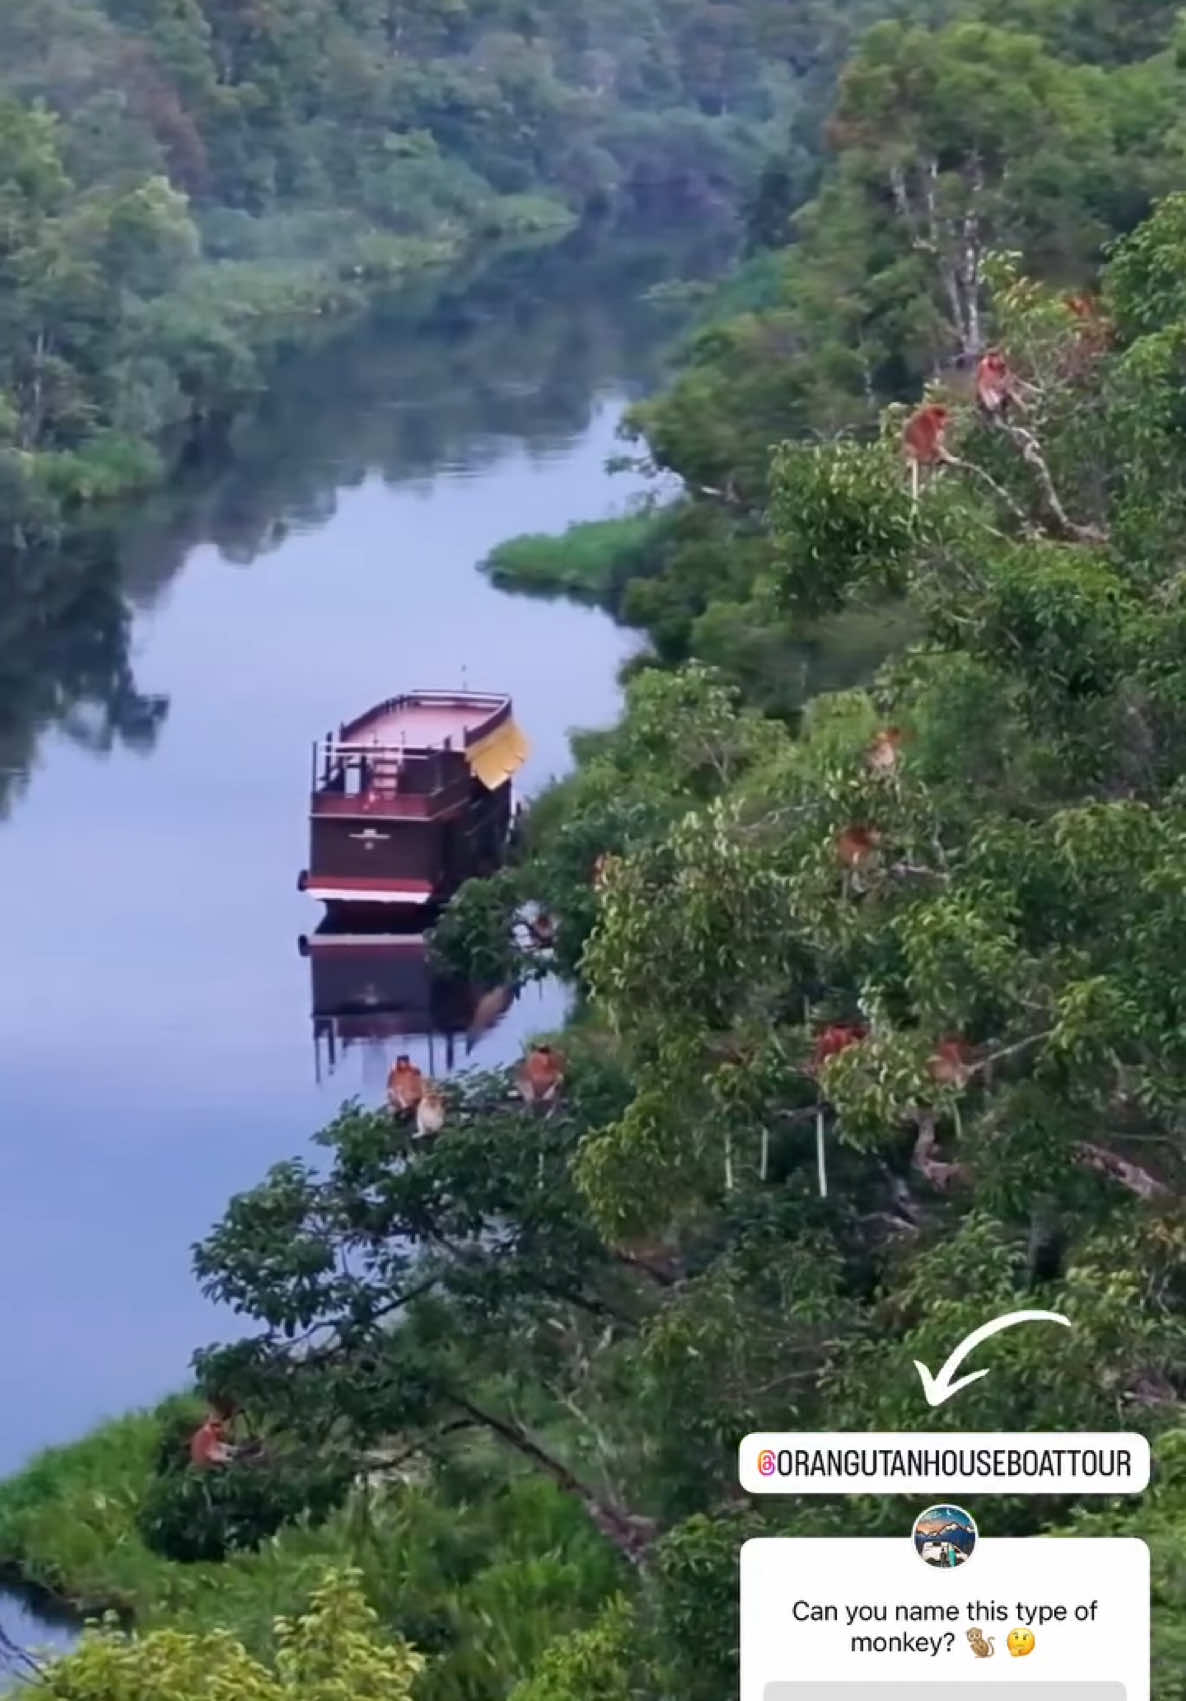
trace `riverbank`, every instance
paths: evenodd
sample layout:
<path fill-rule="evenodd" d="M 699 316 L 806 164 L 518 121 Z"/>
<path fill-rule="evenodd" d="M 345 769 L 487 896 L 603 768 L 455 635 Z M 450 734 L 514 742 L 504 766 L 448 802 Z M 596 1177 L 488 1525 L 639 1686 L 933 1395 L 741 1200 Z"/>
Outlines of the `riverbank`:
<path fill-rule="evenodd" d="M 399 236 L 354 217 L 326 217 L 322 253 L 250 257 L 258 245 L 238 235 L 243 257 L 204 258 L 186 270 L 169 301 L 169 325 L 142 314 L 129 358 L 161 368 L 153 408 L 141 411 L 143 429 L 136 431 L 132 414 L 83 434 L 71 448 L 23 449 L 0 442 L 0 551 L 19 559 L 33 549 L 66 549 L 81 532 L 103 525 L 105 513 L 133 496 L 141 497 L 165 485 L 183 462 L 227 434 L 235 415 L 268 389 L 282 363 L 339 336 L 385 299 L 419 281 L 473 273 L 506 253 L 560 243 L 580 222 L 570 207 L 542 196 L 511 195 L 489 199 L 476 230 L 447 219 L 432 236 Z M 301 247 L 317 237 L 316 221 L 308 218 Z"/>
<path fill-rule="evenodd" d="M 620 1564 L 574 1505 L 554 1487 L 513 1466 L 494 1446 L 471 1441 L 434 1477 L 408 1466 L 387 1485 L 374 1485 L 318 1527 L 287 1526 L 255 1553 L 234 1554 L 220 1564 L 176 1564 L 147 1549 L 136 1525 L 136 1510 L 152 1478 L 157 1448 L 184 1401 L 172 1400 L 155 1409 L 113 1420 L 72 1446 L 47 1451 L 0 1488 L 0 1574 L 44 1590 L 85 1617 L 112 1610 L 143 1630 L 162 1626 L 193 1631 L 229 1628 L 258 1655 L 271 1654 L 273 1617 L 302 1609 L 327 1566 L 348 1563 L 362 1568 L 368 1597 L 385 1621 L 436 1656 L 419 1694 L 432 1701 L 473 1693 L 479 1673 L 499 1671 L 505 1683 L 527 1676 L 550 1641 L 588 1619 L 624 1580 Z"/>
<path fill-rule="evenodd" d="M 629 581 L 646 576 L 668 521 L 662 508 L 643 511 L 598 521 L 576 523 L 559 536 L 537 533 L 520 535 L 497 546 L 479 566 L 498 589 L 533 595 L 561 595 L 602 606 L 615 613 Z"/>
<path fill-rule="evenodd" d="M 274 7 L 245 27 L 235 8 L 193 0 L 179 14 L 94 0 L 63 0 L 32 25 L 0 29 L 0 151 L 7 163 L 5 227 L 0 239 L 0 284 L 7 306 L 0 332 L 0 548 L 22 550 L 59 542 L 88 506 L 154 486 L 179 440 L 202 434 L 263 386 L 275 351 L 305 345 L 317 324 L 339 322 L 427 268 L 458 263 L 476 247 L 558 235 L 586 218 L 738 218 L 763 157 L 781 144 L 798 77 L 791 54 L 758 55 L 762 8 L 740 9 L 733 27 L 750 46 L 709 75 L 684 37 L 686 20 L 644 0 L 625 67 L 593 45 L 605 28 L 623 48 L 616 13 L 596 11 L 575 34 L 566 13 L 412 6 L 396 15 L 309 0 L 297 29 Z"/>

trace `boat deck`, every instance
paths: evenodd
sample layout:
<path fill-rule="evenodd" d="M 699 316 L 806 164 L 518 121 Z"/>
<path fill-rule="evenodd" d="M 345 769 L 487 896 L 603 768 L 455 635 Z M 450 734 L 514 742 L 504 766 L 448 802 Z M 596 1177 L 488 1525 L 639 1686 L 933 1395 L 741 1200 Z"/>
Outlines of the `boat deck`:
<path fill-rule="evenodd" d="M 356 747 L 404 748 L 410 751 L 443 749 L 447 743 L 455 750 L 464 750 L 467 739 L 473 740 L 479 731 L 492 723 L 509 704 L 507 698 L 494 696 L 449 697 L 443 694 L 413 693 L 380 706 L 341 730 L 341 743 Z"/>

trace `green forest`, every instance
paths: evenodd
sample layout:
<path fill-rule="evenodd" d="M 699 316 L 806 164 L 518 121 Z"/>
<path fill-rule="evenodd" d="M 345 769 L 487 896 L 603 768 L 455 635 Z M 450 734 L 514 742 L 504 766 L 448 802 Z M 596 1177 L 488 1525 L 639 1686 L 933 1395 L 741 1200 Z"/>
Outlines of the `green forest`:
<path fill-rule="evenodd" d="M 737 267 L 701 300 L 668 384 L 630 411 L 624 459 L 683 480 L 683 495 L 560 537 L 510 539 L 485 565 L 500 585 L 592 599 L 646 634 L 615 729 L 574 736 L 575 770 L 535 800 L 513 861 L 462 890 L 433 937 L 437 961 L 486 985 L 521 985 L 559 968 L 577 989 L 556 1109 L 532 1116 L 496 1071 L 451 1080 L 446 1130 L 427 1146 L 385 1112 L 348 1104 L 307 1154 L 276 1165 L 194 1248 L 195 1280 L 237 1315 L 195 1358 L 196 1390 L 41 1457 L 0 1491 L 0 1566 L 94 1614 L 111 1609 L 140 1634 L 96 1633 L 44 1675 L 58 1701 L 150 1701 L 167 1673 L 175 1701 L 333 1701 L 726 1701 L 737 1692 L 737 1548 L 751 1534 L 901 1534 L 918 1508 L 902 1499 L 748 1498 L 737 1485 L 737 1443 L 750 1430 L 910 1430 L 924 1421 L 914 1359 L 933 1365 L 983 1319 L 1027 1303 L 1067 1315 L 1071 1330 L 1004 1333 L 980 1351 L 992 1374 L 925 1419 L 931 1429 L 1140 1430 L 1153 1442 L 1154 1484 L 1139 1501 L 977 1498 L 970 1509 L 991 1534 L 1140 1534 L 1153 1550 L 1154 1697 L 1186 1701 L 1186 993 L 1186 575 L 1186 36 L 1173 6 L 1100 0 L 825 7 L 612 4 L 591 14 L 311 0 L 300 10 L 132 0 L 42 5 L 38 28 L 4 22 L 3 418 L 14 503 L 41 504 L 175 424 L 263 379 L 241 312 L 252 291 L 346 289 L 329 254 L 373 254 L 385 280 L 429 247 L 560 210 L 720 198 L 745 230 Z M 256 1449 L 206 1476 L 187 1467 L 184 1441 L 210 1400 Z M 902 442 L 923 409 L 947 410 L 938 452 L 909 472 Z M 1009 406 L 977 397 L 977 362 L 992 347 L 1006 365 Z M 543 907 L 556 923 L 545 953 L 514 924 Z"/>
<path fill-rule="evenodd" d="M 777 7 L 687 0 L 610 0 L 596 9 L 442 0 L 251 0 L 29 0 L 0 17 L 0 541 L 6 550 L 60 537 L 87 504 L 152 483 L 189 435 L 214 430 L 265 382 L 272 362 L 410 275 L 464 257 L 478 244 L 547 239 L 586 215 L 649 218 L 657 205 L 706 218 L 727 216 L 745 195 L 757 167 L 819 84 L 812 33 L 784 22 Z"/>

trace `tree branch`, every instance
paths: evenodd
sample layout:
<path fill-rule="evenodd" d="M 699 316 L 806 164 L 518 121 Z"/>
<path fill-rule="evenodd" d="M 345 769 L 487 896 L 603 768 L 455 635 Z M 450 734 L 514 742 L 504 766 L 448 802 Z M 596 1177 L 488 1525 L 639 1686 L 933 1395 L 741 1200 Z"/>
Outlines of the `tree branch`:
<path fill-rule="evenodd" d="M 425 1451 L 448 1434 L 475 1427 L 475 1421 L 468 1416 L 452 1420 L 433 1431 L 431 1435 L 419 1437 L 413 1444 L 393 1455 L 374 1452 L 364 1453 L 358 1462 L 363 1470 L 389 1474 L 408 1460 Z"/>
<path fill-rule="evenodd" d="M 1059 534 L 1070 541 L 1091 544 L 1101 544 L 1107 542 L 1107 534 L 1094 525 L 1082 525 L 1069 518 L 1054 486 L 1053 479 L 1036 437 L 1024 427 L 1009 424 L 997 417 L 998 428 L 1005 430 L 1019 449 L 1023 458 L 1035 473 L 1048 516 Z"/>
<path fill-rule="evenodd" d="M 632 1513 L 602 1496 L 582 1481 L 561 1461 L 548 1452 L 514 1419 L 500 1417 L 479 1407 L 466 1397 L 452 1393 L 449 1400 L 477 1423 L 487 1428 L 554 1481 L 561 1490 L 579 1501 L 596 1527 L 629 1562 L 640 1569 L 645 1568 L 649 1551 L 661 1528 L 655 1520 Z"/>
<path fill-rule="evenodd" d="M 1131 1192 L 1146 1200 L 1167 1196 L 1171 1191 L 1146 1170 L 1103 1147 L 1089 1142 L 1077 1142 L 1074 1148 L 1076 1163 L 1117 1181 Z"/>
<path fill-rule="evenodd" d="M 1031 523 L 1025 511 L 997 481 L 975 463 L 954 457 L 950 457 L 949 464 L 975 475 L 988 487 L 1019 523 L 1028 528 Z"/>
<path fill-rule="evenodd" d="M 682 1278 L 651 1263 L 644 1257 L 621 1249 L 612 1249 L 614 1259 L 627 1267 L 641 1272 L 660 1286 L 669 1289 L 679 1285 Z"/>
<path fill-rule="evenodd" d="M 1050 1037 L 1055 1030 L 1047 1029 L 1035 1034 L 1030 1035 L 1009 1045 L 991 1053 L 969 1065 L 967 1073 L 973 1075 L 990 1069 L 994 1064 Z"/>
<path fill-rule="evenodd" d="M 0 1625 L 0 1654 L 7 1663 L 22 1668 L 31 1675 L 41 1679 L 45 1673 L 45 1666 L 30 1653 L 10 1638 Z"/>

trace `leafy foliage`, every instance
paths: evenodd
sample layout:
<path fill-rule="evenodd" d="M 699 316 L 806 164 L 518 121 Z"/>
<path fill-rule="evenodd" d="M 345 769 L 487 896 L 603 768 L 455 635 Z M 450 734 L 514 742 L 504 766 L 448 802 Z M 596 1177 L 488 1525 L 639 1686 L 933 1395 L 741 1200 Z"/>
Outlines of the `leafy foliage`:
<path fill-rule="evenodd" d="M 278 1618 L 274 1626 L 275 1654 L 271 1670 L 251 1657 L 241 1643 L 224 1631 L 196 1635 L 166 1629 L 139 1637 L 92 1631 L 78 1650 L 54 1662 L 45 1672 L 43 1691 L 58 1701 L 147 1701 L 147 1697 L 167 1695 L 179 1701 L 212 1701 L 231 1693 L 247 1701 L 334 1701 L 346 1695 L 365 1701 L 407 1701 L 425 1660 L 405 1644 L 377 1637 L 378 1617 L 361 1596 L 358 1572 L 330 1573 L 314 1592 L 308 1611 L 295 1620 Z"/>

